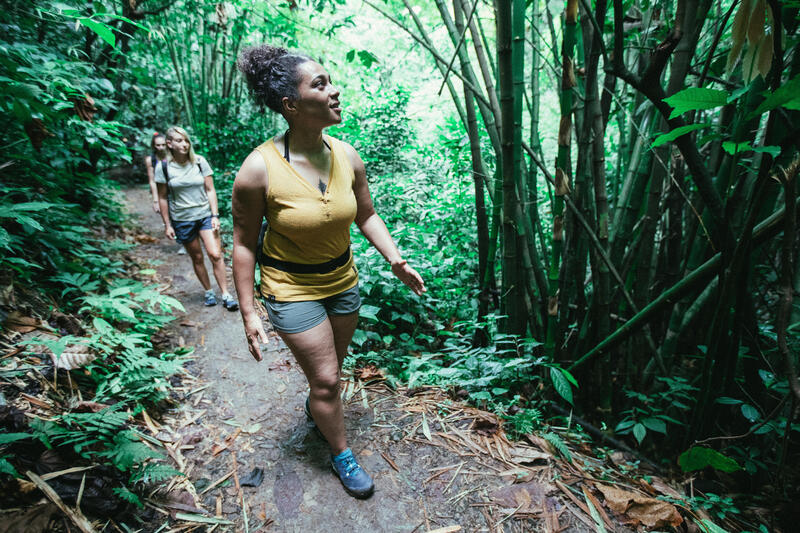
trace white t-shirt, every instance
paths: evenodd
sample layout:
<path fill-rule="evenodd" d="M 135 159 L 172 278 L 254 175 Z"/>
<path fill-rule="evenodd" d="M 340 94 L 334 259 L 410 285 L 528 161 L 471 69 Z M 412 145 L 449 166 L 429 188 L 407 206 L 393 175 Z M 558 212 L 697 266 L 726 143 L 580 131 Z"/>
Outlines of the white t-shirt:
<path fill-rule="evenodd" d="M 169 161 L 167 165 L 167 172 L 169 176 L 168 189 L 169 219 L 182 222 L 200 220 L 212 214 L 205 188 L 205 176 L 213 175 L 213 171 L 204 157 L 197 155 L 195 163 L 188 162 L 184 165 L 180 165 L 174 161 Z M 154 170 L 154 179 L 156 183 L 167 183 L 163 173 L 163 166 L 159 161 Z"/>

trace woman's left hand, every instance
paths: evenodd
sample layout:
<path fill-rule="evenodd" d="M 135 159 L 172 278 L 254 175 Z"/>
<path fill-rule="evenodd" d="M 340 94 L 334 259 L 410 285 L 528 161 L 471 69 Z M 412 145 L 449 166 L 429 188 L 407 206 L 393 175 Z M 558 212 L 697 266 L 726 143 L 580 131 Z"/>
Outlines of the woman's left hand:
<path fill-rule="evenodd" d="M 391 268 L 394 275 L 413 291 L 415 294 L 420 295 L 427 291 L 424 282 L 418 272 L 410 266 L 409 266 L 405 260 L 401 260 L 395 263 L 392 263 Z"/>
<path fill-rule="evenodd" d="M 220 229 L 220 221 L 218 217 L 212 217 L 211 221 L 212 229 L 212 230 L 217 231 Z"/>

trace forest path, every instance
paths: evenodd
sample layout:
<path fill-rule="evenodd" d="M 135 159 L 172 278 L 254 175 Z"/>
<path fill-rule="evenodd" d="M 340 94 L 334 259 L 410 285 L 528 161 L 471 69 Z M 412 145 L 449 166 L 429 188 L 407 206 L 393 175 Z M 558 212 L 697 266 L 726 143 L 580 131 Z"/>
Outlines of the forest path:
<path fill-rule="evenodd" d="M 247 350 L 240 316 L 221 307 L 203 307 L 201 287 L 194 274 L 188 255 L 178 255 L 179 245 L 165 237 L 160 217 L 151 211 L 147 188 L 124 190 L 128 210 L 139 218 L 140 244 L 132 251 L 137 260 L 156 269 L 155 281 L 170 285 L 166 292 L 181 301 L 186 310 L 165 331 L 168 345 L 194 346 L 194 362 L 188 367 L 191 374 L 177 389 L 185 398 L 152 433 L 159 436 L 188 479 L 177 484 L 171 495 L 174 510 L 196 507 L 235 523 L 221 526 L 221 531 L 390 532 L 428 531 L 453 526 L 449 531 L 532 531 L 533 522 L 516 516 L 498 528 L 493 525 L 505 516 L 487 504 L 489 492 L 510 484 L 513 477 L 498 475 L 509 467 L 483 451 L 476 454 L 467 438 L 460 448 L 439 436 L 449 432 L 473 433 L 482 424 L 477 409 L 447 414 L 437 407 L 448 400 L 438 390 L 416 396 L 401 395 L 380 384 L 370 385 L 350 377 L 344 383 L 346 431 L 351 448 L 375 481 L 376 493 L 365 502 L 348 496 L 329 467 L 329 448 L 312 430 L 302 411 L 307 391 L 306 381 L 288 349 L 282 343 L 272 342 L 262 362 L 256 364 Z M 536 496 L 537 513 L 560 515 L 564 505 L 543 491 L 550 479 L 529 488 L 525 495 Z M 235 477 L 241 483 L 254 476 L 256 486 L 237 489 Z M 570 513 L 563 513 L 560 526 L 576 524 Z M 207 488 L 232 471 L 237 473 L 218 485 Z"/>

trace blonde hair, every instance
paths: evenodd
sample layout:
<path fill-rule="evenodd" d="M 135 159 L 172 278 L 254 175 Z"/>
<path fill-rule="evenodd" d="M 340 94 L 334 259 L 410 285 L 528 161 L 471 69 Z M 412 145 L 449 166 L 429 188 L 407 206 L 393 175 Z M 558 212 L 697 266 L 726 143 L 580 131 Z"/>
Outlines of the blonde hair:
<path fill-rule="evenodd" d="M 188 157 L 189 161 L 193 164 L 197 162 L 197 160 L 189 134 L 186 130 L 178 126 L 172 126 L 166 131 L 167 140 L 171 139 L 175 135 L 181 135 L 188 142 L 189 146 Z M 173 158 L 172 150 L 168 146 L 168 151 L 169 153 L 168 158 L 170 161 L 174 159 Z"/>

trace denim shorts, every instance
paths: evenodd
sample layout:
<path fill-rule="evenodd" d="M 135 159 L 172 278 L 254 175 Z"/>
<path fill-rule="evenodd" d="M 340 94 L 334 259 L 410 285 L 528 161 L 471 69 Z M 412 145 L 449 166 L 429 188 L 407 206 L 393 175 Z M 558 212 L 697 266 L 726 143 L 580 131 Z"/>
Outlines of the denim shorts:
<path fill-rule="evenodd" d="M 263 300 L 273 327 L 280 332 L 289 333 L 299 333 L 310 329 L 321 323 L 330 315 L 346 315 L 356 312 L 360 309 L 361 303 L 358 283 L 352 288 L 330 297 L 319 300 L 283 302 Z"/>
<path fill-rule="evenodd" d="M 190 242 L 197 238 L 200 230 L 212 230 L 212 216 L 206 216 L 208 217 L 193 221 L 170 221 L 175 232 L 177 242 L 181 244 L 189 243 Z"/>

